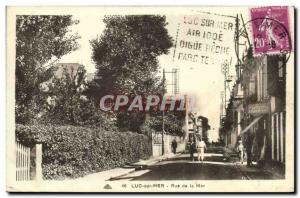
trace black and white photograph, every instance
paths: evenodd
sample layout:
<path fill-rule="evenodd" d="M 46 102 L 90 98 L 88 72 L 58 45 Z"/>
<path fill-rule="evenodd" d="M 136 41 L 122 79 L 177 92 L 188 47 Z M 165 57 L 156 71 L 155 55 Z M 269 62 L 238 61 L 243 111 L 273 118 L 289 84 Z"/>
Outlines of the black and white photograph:
<path fill-rule="evenodd" d="M 106 6 L 6 6 L 6 54 L 7 58 L 6 67 L 6 190 L 10 192 L 221 192 L 294 192 L 295 128 L 295 81 L 294 6 L 264 6 L 236 7 L 222 6 L 216 7 L 144 6 Z"/>

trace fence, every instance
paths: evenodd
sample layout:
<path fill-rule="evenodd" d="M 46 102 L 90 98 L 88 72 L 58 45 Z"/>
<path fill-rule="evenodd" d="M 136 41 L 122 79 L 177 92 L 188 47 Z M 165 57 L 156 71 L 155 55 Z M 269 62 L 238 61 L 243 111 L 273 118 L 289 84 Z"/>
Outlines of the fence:
<path fill-rule="evenodd" d="M 285 150 L 286 126 L 286 113 L 284 112 L 275 112 L 277 113 L 273 113 L 271 117 L 271 150 L 272 160 L 273 160 L 280 162 L 285 163 Z"/>
<path fill-rule="evenodd" d="M 42 175 L 42 144 L 36 144 L 31 147 L 27 147 L 16 141 L 15 143 L 16 165 L 15 164 L 16 170 L 16 181 L 28 181 L 33 179 L 38 180 L 42 180 L 43 176 Z"/>
<path fill-rule="evenodd" d="M 30 148 L 23 145 L 18 142 L 16 142 L 16 180 L 19 181 L 25 181 L 30 180 L 30 166 L 31 168 L 30 161 Z"/>

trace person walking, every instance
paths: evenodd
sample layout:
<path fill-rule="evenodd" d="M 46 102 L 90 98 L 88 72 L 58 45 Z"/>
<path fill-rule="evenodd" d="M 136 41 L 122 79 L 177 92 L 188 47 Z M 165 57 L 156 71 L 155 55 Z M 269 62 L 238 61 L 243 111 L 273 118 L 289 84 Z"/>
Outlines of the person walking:
<path fill-rule="evenodd" d="M 196 140 L 194 136 L 192 136 L 189 143 L 190 158 L 191 161 L 194 161 L 194 154 L 196 147 Z"/>
<path fill-rule="evenodd" d="M 250 166 L 248 167 L 252 166 L 252 152 L 253 140 L 253 136 L 249 133 L 246 137 L 245 145 L 246 145 L 247 162 L 247 166 Z"/>
<path fill-rule="evenodd" d="M 175 155 L 176 154 L 177 144 L 176 138 L 174 138 L 171 145 L 172 147 L 172 151 Z"/>
<path fill-rule="evenodd" d="M 237 151 L 238 151 L 240 163 L 243 164 L 244 156 L 244 146 L 241 139 L 238 141 Z"/>
<path fill-rule="evenodd" d="M 197 145 L 198 157 L 198 161 L 202 160 L 201 161 L 203 162 L 204 160 L 205 149 L 207 149 L 205 142 L 201 139 L 203 138 L 201 138 Z"/>

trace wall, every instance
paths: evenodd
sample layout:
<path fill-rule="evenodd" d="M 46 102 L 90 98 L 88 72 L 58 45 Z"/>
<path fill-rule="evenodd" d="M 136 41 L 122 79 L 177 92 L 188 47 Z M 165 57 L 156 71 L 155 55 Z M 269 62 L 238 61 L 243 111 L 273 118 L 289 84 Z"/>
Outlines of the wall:
<path fill-rule="evenodd" d="M 165 134 L 164 137 L 164 154 L 168 154 L 172 152 L 171 144 L 174 138 L 176 138 L 177 143 L 177 147 L 176 152 L 183 152 L 185 149 L 185 142 L 183 138 L 178 136 L 174 136 Z M 152 134 L 152 145 L 153 157 L 159 156 L 162 155 L 162 149 L 161 138 L 162 140 L 161 134 Z"/>

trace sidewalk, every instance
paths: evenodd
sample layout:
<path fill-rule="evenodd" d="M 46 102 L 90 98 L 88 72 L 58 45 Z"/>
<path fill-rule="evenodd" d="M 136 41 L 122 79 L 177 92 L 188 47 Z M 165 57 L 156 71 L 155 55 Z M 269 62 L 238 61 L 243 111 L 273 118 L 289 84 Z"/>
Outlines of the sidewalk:
<path fill-rule="evenodd" d="M 224 159 L 225 157 L 227 161 L 230 162 L 234 163 L 235 162 L 239 161 L 238 154 L 233 148 L 225 147 L 223 147 L 223 153 Z"/>
<path fill-rule="evenodd" d="M 242 164 L 239 163 L 239 158 L 237 153 L 234 149 L 226 147 L 224 147 L 223 150 L 223 154 L 226 159 L 227 162 L 233 163 L 237 166 L 247 179 L 251 179 L 251 177 L 255 178 L 268 179 L 284 179 L 285 177 L 285 168 L 277 164 L 267 163 L 262 167 L 258 166 L 257 162 L 251 162 L 254 164 L 251 167 L 247 166 L 247 161 L 248 160 L 244 159 L 244 163 Z"/>
<path fill-rule="evenodd" d="M 125 175 L 129 174 L 137 170 L 139 170 L 155 164 L 165 160 L 179 156 L 181 154 L 177 154 L 169 153 L 171 154 L 166 154 L 162 156 L 152 157 L 149 159 L 145 160 L 141 160 L 138 162 L 128 165 L 121 167 L 115 168 L 108 170 L 90 174 L 80 178 L 75 179 L 72 181 L 77 181 L 79 182 L 84 180 L 85 181 L 89 180 L 90 181 L 98 181 L 100 180 L 105 181 L 109 180 L 113 178 L 121 177 Z"/>
<path fill-rule="evenodd" d="M 113 177 L 122 176 L 131 173 L 135 171 L 135 168 L 124 168 L 118 167 L 120 168 L 109 169 L 111 170 L 103 171 L 99 172 L 90 174 L 79 178 L 73 180 L 75 180 L 79 182 L 83 180 L 86 181 L 97 181 L 101 180 L 102 181 L 106 181 L 112 178 Z"/>
<path fill-rule="evenodd" d="M 166 160 L 177 157 L 181 155 L 181 153 L 175 153 L 177 154 L 170 153 L 169 154 L 161 155 L 163 156 L 151 157 L 150 159 L 146 160 L 141 160 L 138 162 L 133 164 L 133 165 L 140 166 L 150 166 L 160 162 Z"/>
<path fill-rule="evenodd" d="M 245 164 L 248 164 L 244 162 L 244 164 L 237 163 L 235 164 L 236 166 L 241 172 L 245 177 L 247 179 L 254 179 L 252 178 L 259 179 L 284 179 L 284 175 L 277 172 L 273 170 L 269 170 L 265 168 L 259 168 L 256 166 L 252 166 L 250 167 Z"/>

